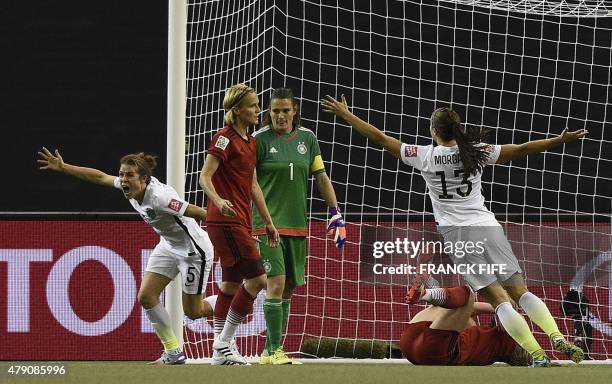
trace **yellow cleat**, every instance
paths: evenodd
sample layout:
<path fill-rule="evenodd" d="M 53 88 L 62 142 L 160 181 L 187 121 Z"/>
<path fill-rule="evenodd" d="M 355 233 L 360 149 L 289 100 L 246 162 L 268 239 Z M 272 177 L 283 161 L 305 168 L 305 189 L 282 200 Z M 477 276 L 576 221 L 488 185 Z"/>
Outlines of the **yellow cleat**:
<path fill-rule="evenodd" d="M 582 349 L 561 337 L 558 337 L 551 340 L 554 349 L 561 352 L 565 353 L 567 357 L 569 357 L 572 361 L 576 363 L 580 363 L 584 358 L 584 353 Z"/>
<path fill-rule="evenodd" d="M 262 354 L 260 357 L 259 365 L 269 365 L 273 364 L 272 361 L 272 356 Z"/>
<path fill-rule="evenodd" d="M 279 365 L 301 365 L 302 363 L 296 360 L 291 359 L 286 355 L 282 349 L 283 348 L 279 348 L 272 354 L 274 355 L 269 356 L 271 362 L 268 364 Z"/>

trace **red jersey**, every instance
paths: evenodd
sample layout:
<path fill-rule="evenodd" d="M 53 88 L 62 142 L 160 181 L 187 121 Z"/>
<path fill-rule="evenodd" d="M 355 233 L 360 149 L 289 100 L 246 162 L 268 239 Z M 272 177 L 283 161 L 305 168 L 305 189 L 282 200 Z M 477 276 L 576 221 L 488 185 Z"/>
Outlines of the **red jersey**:
<path fill-rule="evenodd" d="M 243 226 L 251 230 L 252 222 L 252 188 L 253 176 L 256 164 L 256 141 L 254 137 L 247 133 L 247 139 L 243 139 L 231 126 L 225 126 L 213 136 L 208 148 L 208 154 L 217 157 L 221 163 L 211 179 L 218 196 L 231 202 L 236 213 L 236 217 L 223 216 L 213 202 L 209 199 L 207 205 L 208 210 L 206 221 L 207 226 Z"/>
<path fill-rule="evenodd" d="M 488 365 L 498 361 L 507 361 L 516 346 L 516 342 L 500 327 L 472 326 L 467 328 L 460 332 L 447 330 L 433 329 L 429 328 L 432 322 L 424 321 L 407 324 L 401 337 L 400 348 L 405 357 L 416 365 Z"/>

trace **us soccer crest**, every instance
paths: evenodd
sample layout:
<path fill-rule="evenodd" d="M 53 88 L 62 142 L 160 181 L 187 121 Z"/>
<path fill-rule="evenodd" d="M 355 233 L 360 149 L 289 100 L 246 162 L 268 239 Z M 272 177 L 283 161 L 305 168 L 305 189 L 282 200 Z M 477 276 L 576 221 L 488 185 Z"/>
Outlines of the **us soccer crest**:
<path fill-rule="evenodd" d="M 299 142 L 297 149 L 298 153 L 302 154 L 302 155 L 306 154 L 307 150 L 307 148 L 304 143 L 305 142 Z"/>

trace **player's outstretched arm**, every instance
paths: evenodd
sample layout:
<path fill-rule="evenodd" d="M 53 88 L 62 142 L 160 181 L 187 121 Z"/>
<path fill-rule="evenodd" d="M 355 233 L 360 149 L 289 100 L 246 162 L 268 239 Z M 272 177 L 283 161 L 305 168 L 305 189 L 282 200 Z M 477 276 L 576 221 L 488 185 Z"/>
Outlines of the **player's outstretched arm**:
<path fill-rule="evenodd" d="M 500 155 L 496 163 L 499 164 L 529 155 L 540 153 L 553 148 L 559 145 L 573 141 L 583 137 L 589 132 L 584 129 L 570 132 L 569 133 L 566 127 L 560 135 L 554 138 L 548 139 L 530 141 L 522 144 L 512 144 L 502 145 Z"/>
<path fill-rule="evenodd" d="M 222 199 L 217 193 L 212 181 L 212 177 L 220 165 L 220 159 L 211 154 L 207 155 L 200 175 L 199 182 L 200 185 L 210 200 L 214 203 L 223 216 L 235 217 L 236 213 L 233 208 L 233 204 L 228 200 Z"/>
<path fill-rule="evenodd" d="M 192 204 L 189 204 L 184 213 L 184 216 L 193 218 L 197 220 L 205 220 L 206 218 L 207 210 L 205 209 Z"/>
<path fill-rule="evenodd" d="M 114 181 L 116 177 L 107 174 L 99 170 L 92 168 L 76 166 L 65 163 L 57 148 L 52 154 L 47 148 L 43 147 L 37 154 L 42 158 L 38 160 L 40 170 L 50 170 L 66 174 L 88 182 L 114 188 Z"/>
<path fill-rule="evenodd" d="M 324 99 L 321 100 L 321 104 L 324 112 L 332 113 L 346 121 L 349 124 L 359 133 L 368 139 L 380 145 L 394 156 L 399 159 L 401 158 L 401 141 L 387 135 L 372 125 L 354 115 L 349 109 L 347 103 L 346 98 L 342 94 L 341 101 L 337 100 L 327 94 Z"/>

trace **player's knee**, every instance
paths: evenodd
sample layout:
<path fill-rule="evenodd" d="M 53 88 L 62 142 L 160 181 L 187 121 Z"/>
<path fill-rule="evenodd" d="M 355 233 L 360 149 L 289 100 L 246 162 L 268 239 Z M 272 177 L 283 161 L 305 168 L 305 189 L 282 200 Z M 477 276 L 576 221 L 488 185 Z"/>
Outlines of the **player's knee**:
<path fill-rule="evenodd" d="M 520 299 L 525 293 L 529 292 L 527 288 L 528 287 L 522 286 L 518 286 L 506 287 L 506 289 L 513 300 L 514 302 L 518 303 Z"/>
<path fill-rule="evenodd" d="M 267 280 L 267 284 L 266 291 L 268 297 L 277 298 L 283 297 L 282 296 L 285 288 L 285 284 L 284 280 L 272 278 L 268 278 Z"/>
<path fill-rule="evenodd" d="M 223 281 L 219 287 L 219 290 L 224 294 L 228 296 L 234 296 L 236 293 L 241 284 L 242 283 L 231 282 L 227 281 Z"/>
<path fill-rule="evenodd" d="M 203 316 L 202 309 L 203 308 L 193 308 L 188 307 L 184 308 L 184 314 L 191 320 L 196 320 L 202 317 Z"/>
<path fill-rule="evenodd" d="M 159 302 L 159 298 L 152 294 L 145 291 L 139 291 L 137 297 L 137 299 L 139 303 L 142 307 L 146 309 L 150 309 L 156 306 Z"/>
<path fill-rule="evenodd" d="M 265 273 L 261 275 L 256 277 L 251 278 L 245 281 L 245 287 L 249 293 L 255 295 L 260 291 L 263 289 L 265 289 L 267 285 L 267 281 Z"/>

